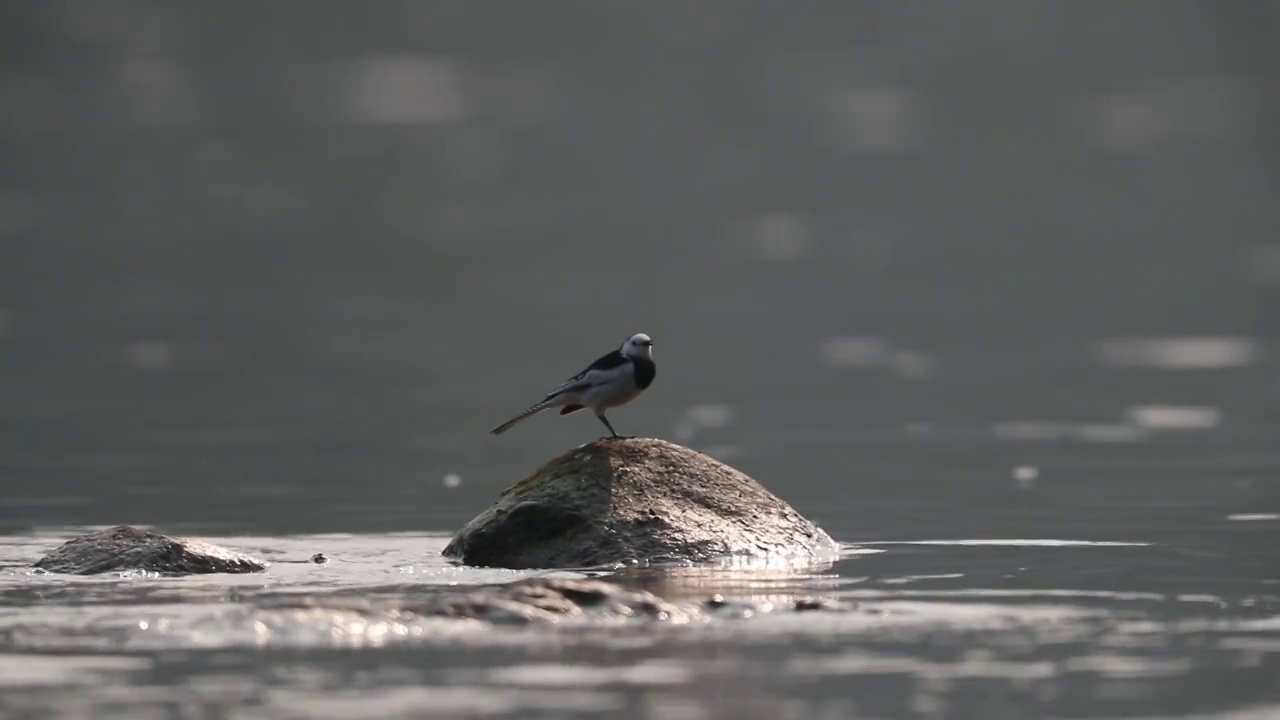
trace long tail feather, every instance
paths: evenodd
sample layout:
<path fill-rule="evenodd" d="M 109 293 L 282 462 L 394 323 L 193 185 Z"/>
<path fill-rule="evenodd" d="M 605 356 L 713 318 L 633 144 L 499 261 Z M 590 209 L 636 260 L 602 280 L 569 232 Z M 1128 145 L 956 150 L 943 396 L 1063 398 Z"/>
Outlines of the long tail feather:
<path fill-rule="evenodd" d="M 491 433 L 497 435 L 501 434 L 520 422 L 530 417 L 546 410 L 554 406 L 554 402 L 544 401 L 530 407 L 506 422 L 492 429 Z"/>

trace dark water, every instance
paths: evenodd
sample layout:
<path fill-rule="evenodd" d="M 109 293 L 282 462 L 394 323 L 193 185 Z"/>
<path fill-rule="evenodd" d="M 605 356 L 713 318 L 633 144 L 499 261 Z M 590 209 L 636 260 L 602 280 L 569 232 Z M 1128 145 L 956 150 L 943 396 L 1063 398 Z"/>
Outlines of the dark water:
<path fill-rule="evenodd" d="M 0 666 L 6 715 L 76 717 L 785 717 L 1190 717 L 1271 718 L 1280 710 L 1280 612 L 1273 519 L 1249 521 L 1258 550 L 1250 555 L 1160 543 L 1040 540 L 940 540 L 875 543 L 852 548 L 831 569 L 682 569 L 623 575 L 624 581 L 680 602 L 719 594 L 755 605 L 745 614 L 687 621 L 594 623 L 567 618 L 553 627 L 496 628 L 481 622 L 417 617 L 376 619 L 329 609 L 353 598 L 409 606 L 429 593 L 550 573 L 455 568 L 439 561 L 444 535 L 325 535 L 225 539 L 278 562 L 322 550 L 333 559 L 328 565 L 276 564 L 266 575 L 223 578 L 56 578 L 15 568 L 0 575 Z M 797 597 L 855 601 L 852 611 L 795 614 L 782 609 Z M 5 559 L 35 553 L 59 538 L 46 535 L 6 541 Z M 304 600 L 320 600 L 318 609 L 271 611 L 271 600 Z"/>
<path fill-rule="evenodd" d="M 423 2 L 189 3 L 93 1 L 0 3 L 0 447 L 0 708 L 11 717 L 538 717 L 1271 718 L 1280 712 L 1280 144 L 1274 3 L 990 1 L 967 3 L 500 3 L 451 7 Z M 255 602 L 279 593 L 399 596 L 521 576 L 444 567 L 436 553 L 446 537 L 537 464 L 598 434 L 594 419 L 540 417 L 497 439 L 485 431 L 635 331 L 655 337 L 659 378 L 642 399 L 612 415 L 619 432 L 663 437 L 710 452 L 750 473 L 851 548 L 835 567 L 795 574 L 674 574 L 660 591 L 683 597 L 828 595 L 860 602 L 857 613 L 759 615 L 681 625 L 349 628 L 328 617 L 260 627 Z M 130 522 L 209 537 L 277 559 L 331 554 L 331 566 L 277 564 L 261 578 L 65 578 L 31 574 L 21 567 L 83 527 Z"/>

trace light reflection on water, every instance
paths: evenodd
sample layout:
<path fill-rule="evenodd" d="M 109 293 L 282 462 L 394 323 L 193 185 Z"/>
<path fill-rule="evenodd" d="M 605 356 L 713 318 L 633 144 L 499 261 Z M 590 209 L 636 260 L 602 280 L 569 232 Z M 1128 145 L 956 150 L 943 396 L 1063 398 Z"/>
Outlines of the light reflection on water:
<path fill-rule="evenodd" d="M 168 704 L 246 709 L 256 717 L 345 717 L 357 706 L 372 715 L 525 717 L 551 711 L 564 718 L 609 713 L 656 718 L 646 704 L 699 717 L 730 717 L 745 696 L 761 699 L 745 716 L 760 717 L 790 697 L 812 710 L 872 708 L 894 715 L 925 707 L 951 708 L 955 717 L 985 717 L 971 695 L 998 696 L 1027 714 L 1105 716 L 1196 691 L 1198 703 L 1222 710 L 1271 696 L 1262 683 L 1280 670 L 1280 591 L 1257 580 L 1220 581 L 1213 558 L 1189 559 L 1177 549 L 1142 542 L 1058 540 L 1054 538 L 918 540 L 846 546 L 838 562 L 791 568 L 631 568 L 612 575 L 621 583 L 655 592 L 675 602 L 698 604 L 714 596 L 746 604 L 747 611 L 701 614 L 690 623 L 564 619 L 550 626 L 494 627 L 478 621 L 370 613 L 369 608 L 411 606 L 425 594 L 544 575 L 583 577 L 574 571 L 513 571 L 456 567 L 439 558 L 447 535 L 410 533 L 210 538 L 274 562 L 263 575 L 180 577 L 57 577 L 12 565 L 56 544 L 64 533 L 7 538 L 0 551 L 9 567 L 0 572 L 0 673 L 10 707 L 76 716 L 104 703 L 121 703 L 144 715 Z M 1157 572 L 1130 589 L 1101 588 L 1090 571 L 1138 564 L 1157 569 L 1176 556 L 1180 593 L 1162 591 Z M 796 613 L 789 603 L 800 597 L 833 600 L 831 609 Z M 1223 671 L 1235 678 L 1235 690 L 1214 689 L 1208 679 Z M 331 558 L 324 566 L 299 562 L 317 551 Z M 153 683 L 162 673 L 168 679 L 162 692 Z"/>

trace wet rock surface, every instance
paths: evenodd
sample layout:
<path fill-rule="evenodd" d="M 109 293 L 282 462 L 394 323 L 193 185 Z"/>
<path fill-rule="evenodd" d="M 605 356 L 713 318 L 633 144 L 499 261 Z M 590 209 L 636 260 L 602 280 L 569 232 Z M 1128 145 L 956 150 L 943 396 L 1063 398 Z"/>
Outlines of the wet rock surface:
<path fill-rule="evenodd" d="M 125 571 L 142 571 L 170 575 L 259 572 L 266 569 L 266 564 L 254 558 L 225 548 L 200 541 L 154 533 L 131 526 L 123 525 L 71 539 L 34 563 L 34 567 L 57 573 L 84 575 Z"/>
<path fill-rule="evenodd" d="M 516 568 L 562 568 L 639 563 L 713 562 L 729 557 L 826 557 L 837 553 L 838 545 L 823 531 L 747 475 L 708 456 L 676 444 L 651 438 L 606 438 L 586 444 L 548 462 L 502 494 L 497 501 L 461 530 L 443 552 L 448 559 L 471 565 Z"/>

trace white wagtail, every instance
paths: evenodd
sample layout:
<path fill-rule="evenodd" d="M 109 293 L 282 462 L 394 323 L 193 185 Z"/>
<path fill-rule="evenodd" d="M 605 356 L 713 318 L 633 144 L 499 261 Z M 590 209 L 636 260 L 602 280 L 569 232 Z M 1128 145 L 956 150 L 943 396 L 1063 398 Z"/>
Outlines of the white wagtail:
<path fill-rule="evenodd" d="M 560 415 L 567 415 L 586 408 L 591 409 L 614 437 L 620 437 L 605 416 L 606 409 L 620 406 L 634 399 L 653 382 L 656 375 L 656 365 L 652 357 L 652 339 L 643 332 L 630 337 L 617 349 L 603 355 L 582 371 L 565 382 L 542 400 L 491 431 L 494 435 L 503 433 L 519 422 L 550 408 L 561 407 Z"/>

